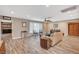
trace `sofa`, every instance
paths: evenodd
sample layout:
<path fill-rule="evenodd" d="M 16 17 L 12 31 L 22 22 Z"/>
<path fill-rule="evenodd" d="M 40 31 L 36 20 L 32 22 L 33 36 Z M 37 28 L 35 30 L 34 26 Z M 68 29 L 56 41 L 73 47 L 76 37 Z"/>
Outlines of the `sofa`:
<path fill-rule="evenodd" d="M 63 33 L 61 32 L 54 32 L 56 33 L 52 33 L 50 36 L 42 35 L 40 39 L 43 38 L 41 39 L 45 39 L 43 41 L 46 39 L 47 40 L 49 44 L 48 45 L 44 43 L 44 45 L 46 45 L 52 47 L 56 45 L 64 39 Z"/>
<path fill-rule="evenodd" d="M 56 32 L 53 34 L 51 34 L 50 39 L 52 42 L 51 41 L 51 46 L 54 46 L 64 39 L 63 33 L 61 32 Z"/>
<path fill-rule="evenodd" d="M 5 46 L 5 42 L 2 40 L 0 40 L 0 54 L 5 54 L 6 52 Z"/>

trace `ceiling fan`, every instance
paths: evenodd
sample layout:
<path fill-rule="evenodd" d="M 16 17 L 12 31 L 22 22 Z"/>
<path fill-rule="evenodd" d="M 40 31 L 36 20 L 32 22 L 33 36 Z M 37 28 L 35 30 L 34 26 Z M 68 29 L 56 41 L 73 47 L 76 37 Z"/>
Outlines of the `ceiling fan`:
<path fill-rule="evenodd" d="M 46 20 L 44 21 L 53 22 L 51 21 L 52 17 L 48 17 L 44 19 Z"/>
<path fill-rule="evenodd" d="M 70 11 L 76 10 L 78 6 L 76 5 L 74 6 L 72 6 L 68 8 L 61 10 L 62 13 Z"/>

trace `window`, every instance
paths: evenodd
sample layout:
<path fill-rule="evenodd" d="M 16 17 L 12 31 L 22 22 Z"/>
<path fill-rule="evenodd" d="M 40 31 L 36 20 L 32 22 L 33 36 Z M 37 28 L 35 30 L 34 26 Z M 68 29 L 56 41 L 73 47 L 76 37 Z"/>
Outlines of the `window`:
<path fill-rule="evenodd" d="M 29 32 L 32 33 L 40 33 L 38 32 L 42 31 L 42 23 L 40 23 L 30 22 L 30 28 Z"/>

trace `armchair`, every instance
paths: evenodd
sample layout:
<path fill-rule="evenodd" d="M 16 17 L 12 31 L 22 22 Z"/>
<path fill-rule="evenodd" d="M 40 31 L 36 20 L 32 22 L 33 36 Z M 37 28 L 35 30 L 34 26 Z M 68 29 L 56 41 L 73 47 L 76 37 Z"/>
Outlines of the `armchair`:
<path fill-rule="evenodd" d="M 51 41 L 51 46 L 53 46 L 57 44 L 61 41 L 62 41 L 64 37 L 63 38 L 63 33 L 61 32 L 56 32 L 52 35 L 51 33 L 50 39 L 52 42 Z"/>

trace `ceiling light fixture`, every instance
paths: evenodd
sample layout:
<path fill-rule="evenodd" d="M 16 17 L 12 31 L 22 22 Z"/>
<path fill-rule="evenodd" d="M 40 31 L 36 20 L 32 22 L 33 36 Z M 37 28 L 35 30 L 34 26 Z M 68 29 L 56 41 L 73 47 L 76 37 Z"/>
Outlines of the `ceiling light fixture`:
<path fill-rule="evenodd" d="M 49 5 L 46 5 L 46 7 L 49 7 Z"/>
<path fill-rule="evenodd" d="M 31 16 L 27 15 L 26 17 L 29 18 Z"/>
<path fill-rule="evenodd" d="M 14 14 L 14 11 L 11 11 L 11 14 Z"/>

